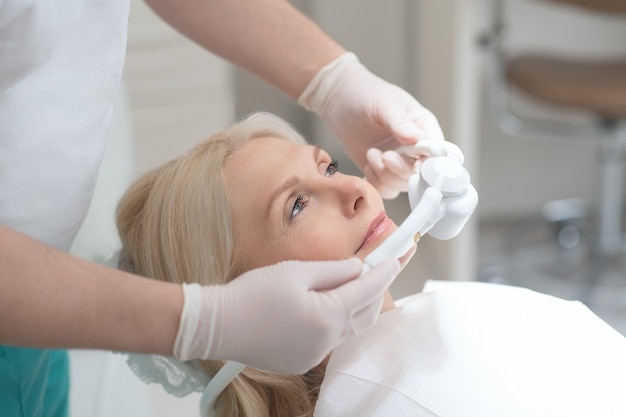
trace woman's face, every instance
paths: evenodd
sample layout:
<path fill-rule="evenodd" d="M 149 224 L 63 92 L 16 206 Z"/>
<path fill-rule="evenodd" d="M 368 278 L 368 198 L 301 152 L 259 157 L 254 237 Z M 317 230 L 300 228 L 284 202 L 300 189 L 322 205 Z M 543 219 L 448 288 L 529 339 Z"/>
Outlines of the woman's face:
<path fill-rule="evenodd" d="M 362 259 L 374 249 L 398 227 L 386 216 L 382 199 L 376 189 L 363 179 L 338 172 L 331 158 L 325 151 L 313 146 L 298 145 L 287 141 L 270 137 L 252 139 L 231 155 L 225 166 L 225 177 L 232 213 L 236 246 L 249 269 L 269 265 L 284 260 L 338 260 L 356 256 Z"/>

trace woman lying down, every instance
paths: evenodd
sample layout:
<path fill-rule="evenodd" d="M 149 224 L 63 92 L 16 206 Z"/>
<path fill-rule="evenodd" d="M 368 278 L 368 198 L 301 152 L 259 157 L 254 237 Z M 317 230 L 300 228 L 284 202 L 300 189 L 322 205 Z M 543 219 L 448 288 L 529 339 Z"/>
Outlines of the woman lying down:
<path fill-rule="evenodd" d="M 582 305 L 514 287 L 472 283 L 443 283 L 395 303 L 387 293 L 377 325 L 339 346 L 331 355 L 304 375 L 282 375 L 246 367 L 223 391 L 206 415 L 254 417 L 335 416 L 428 416 L 451 417 L 626 416 L 626 340 Z M 123 245 L 121 267 L 155 279 L 210 285 L 226 282 L 249 270 L 287 260 L 337 260 L 356 256 L 363 259 L 397 228 L 387 216 L 379 193 L 364 179 L 342 174 L 327 152 L 308 144 L 292 127 L 274 115 L 257 113 L 206 140 L 186 154 L 146 174 L 130 188 L 118 206 L 117 221 Z M 193 365 L 212 377 L 224 362 L 202 361 Z M 399 261 L 407 263 L 415 247 Z"/>

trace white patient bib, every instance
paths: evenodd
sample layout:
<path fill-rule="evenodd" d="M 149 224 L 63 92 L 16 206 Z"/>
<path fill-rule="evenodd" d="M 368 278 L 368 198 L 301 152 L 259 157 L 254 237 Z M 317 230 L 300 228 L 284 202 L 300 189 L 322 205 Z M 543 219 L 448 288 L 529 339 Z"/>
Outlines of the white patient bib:
<path fill-rule="evenodd" d="M 442 289 L 402 299 L 399 307 L 383 314 L 372 329 L 347 341 L 331 354 L 314 416 L 405 417 L 435 416 L 443 417 L 626 417 L 626 339 L 596 316 L 581 303 L 566 301 L 520 288 L 476 283 L 449 283 Z"/>
<path fill-rule="evenodd" d="M 98 170 L 105 148 L 114 95 L 120 83 L 126 49 L 129 0 L 4 0 L 0 17 L 0 223 L 4 224 L 63 250 L 68 250 L 89 206 Z"/>

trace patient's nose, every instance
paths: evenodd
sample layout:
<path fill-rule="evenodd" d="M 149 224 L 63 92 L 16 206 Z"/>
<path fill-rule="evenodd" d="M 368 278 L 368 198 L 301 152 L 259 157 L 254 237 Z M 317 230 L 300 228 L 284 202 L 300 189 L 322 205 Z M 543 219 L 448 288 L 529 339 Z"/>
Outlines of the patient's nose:
<path fill-rule="evenodd" d="M 346 176 L 337 184 L 337 190 L 341 206 L 344 214 L 350 217 L 355 215 L 361 208 L 367 204 L 367 189 L 365 185 L 365 180 L 354 176 Z"/>

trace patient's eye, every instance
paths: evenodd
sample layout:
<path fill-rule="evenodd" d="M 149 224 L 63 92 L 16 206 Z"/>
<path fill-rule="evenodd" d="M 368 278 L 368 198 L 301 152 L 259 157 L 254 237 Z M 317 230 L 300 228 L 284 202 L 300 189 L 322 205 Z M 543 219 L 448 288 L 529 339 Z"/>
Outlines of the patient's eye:
<path fill-rule="evenodd" d="M 290 217 L 293 218 L 295 217 L 306 207 L 307 203 L 306 199 L 303 195 L 299 195 L 296 199 L 293 205 L 290 213 Z"/>
<path fill-rule="evenodd" d="M 326 176 L 330 176 L 334 174 L 338 171 L 338 162 L 335 160 L 334 160 L 327 166 L 325 174 Z"/>

